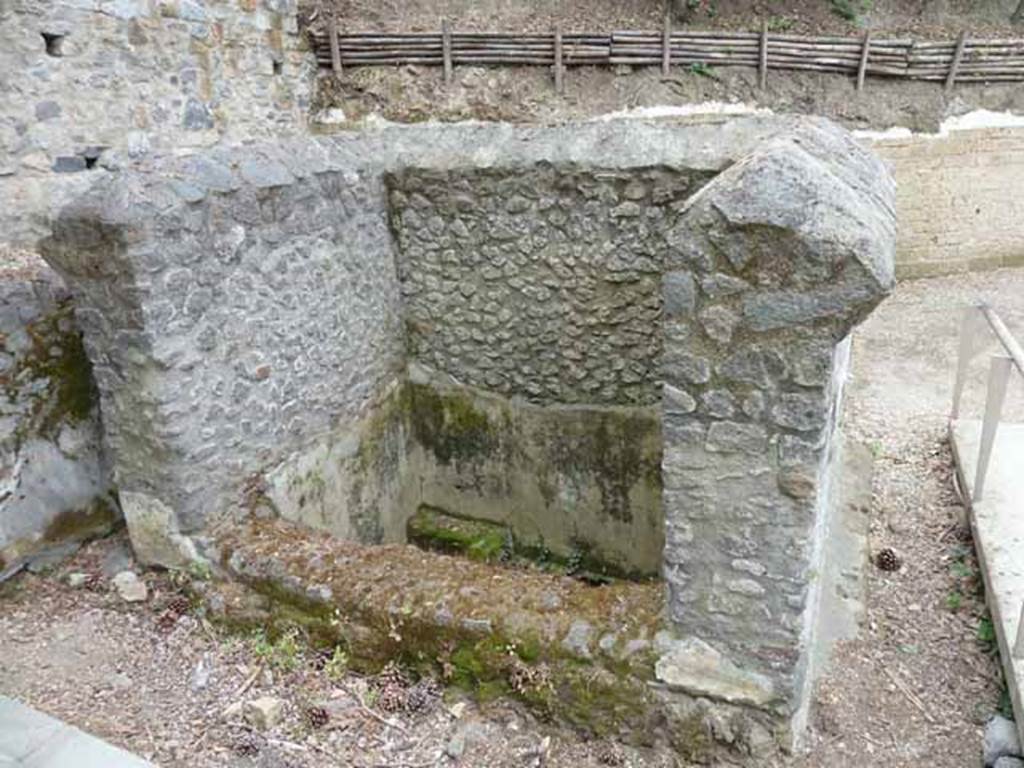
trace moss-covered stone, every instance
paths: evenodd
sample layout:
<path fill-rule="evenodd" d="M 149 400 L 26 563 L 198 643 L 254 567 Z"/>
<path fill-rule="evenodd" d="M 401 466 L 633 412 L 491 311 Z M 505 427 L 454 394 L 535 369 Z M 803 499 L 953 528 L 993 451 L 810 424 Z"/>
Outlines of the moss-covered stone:
<path fill-rule="evenodd" d="M 421 506 L 417 513 L 410 518 L 407 524 L 407 537 L 409 542 L 426 549 L 451 554 L 457 554 L 485 562 L 494 562 L 511 549 L 511 534 L 506 527 L 491 522 L 461 518 L 428 506 Z"/>
<path fill-rule="evenodd" d="M 52 520 L 43 533 L 43 542 L 56 543 L 72 541 L 81 541 L 110 532 L 120 520 L 120 515 L 113 502 L 105 497 L 97 497 L 87 509 L 65 511 Z"/>
<path fill-rule="evenodd" d="M 73 322 L 72 307 L 69 301 L 61 304 L 57 311 L 39 318 L 26 327 L 31 347 L 18 357 L 12 370 L 0 375 L 0 380 L 10 401 L 23 397 L 23 382 L 46 380 L 47 386 L 42 390 L 30 395 L 32 405 L 31 418 L 22 420 L 18 425 L 15 436 L 18 445 L 31 436 L 52 438 L 56 436 L 62 425 L 80 423 L 92 414 L 98 402 L 98 395 L 92 375 L 92 369 L 84 348 L 81 336 Z"/>
<path fill-rule="evenodd" d="M 456 391 L 443 392 L 430 386 L 408 383 L 404 391 L 404 399 L 413 437 L 423 446 L 430 450 L 442 464 L 472 460 L 479 457 L 486 457 L 498 447 L 496 432 L 497 425 L 493 424 L 487 413 L 477 408 L 469 394 Z"/>
<path fill-rule="evenodd" d="M 233 526 L 217 535 L 222 579 L 196 585 L 210 610 L 229 626 L 244 632 L 260 628 L 268 638 L 298 633 L 318 645 L 344 648 L 352 669 L 372 673 L 394 660 L 419 673 L 435 675 L 481 700 L 515 698 L 539 716 L 592 734 L 642 744 L 671 742 L 682 756 L 705 759 L 722 747 L 713 741 L 706 704 L 683 695 L 681 707 L 665 703 L 676 695 L 655 684 L 655 654 L 651 641 L 662 626 L 664 594 L 660 585 L 620 582 L 599 588 L 537 570 L 517 570 L 426 552 L 410 546 L 359 546 L 275 521 L 255 521 L 244 527 Z M 592 630 L 585 647 L 567 641 L 570 629 L 582 622 Z"/>

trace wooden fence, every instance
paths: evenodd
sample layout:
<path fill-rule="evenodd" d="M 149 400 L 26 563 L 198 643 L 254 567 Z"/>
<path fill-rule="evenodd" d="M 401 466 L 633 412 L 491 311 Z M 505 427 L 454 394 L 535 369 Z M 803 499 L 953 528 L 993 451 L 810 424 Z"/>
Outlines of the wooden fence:
<path fill-rule="evenodd" d="M 563 33 L 557 28 L 550 34 L 456 33 L 446 21 L 439 33 L 341 33 L 329 18 L 322 31 L 312 33 L 318 63 L 340 73 L 344 67 L 402 65 L 443 66 L 447 83 L 456 65 L 552 66 L 556 84 L 560 90 L 567 66 L 660 66 L 667 75 L 674 66 L 690 67 L 702 73 L 719 66 L 758 67 L 763 88 L 769 69 L 837 73 L 855 76 L 861 89 L 867 76 L 944 82 L 948 89 L 955 83 L 1024 81 L 1024 39 L 972 40 L 962 33 L 956 41 L 922 42 L 906 39 L 873 39 L 870 33 L 858 38 L 771 34 L 765 24 L 760 32 L 673 31 L 668 23 L 663 30 L 650 32 L 625 31 L 608 34 Z"/>

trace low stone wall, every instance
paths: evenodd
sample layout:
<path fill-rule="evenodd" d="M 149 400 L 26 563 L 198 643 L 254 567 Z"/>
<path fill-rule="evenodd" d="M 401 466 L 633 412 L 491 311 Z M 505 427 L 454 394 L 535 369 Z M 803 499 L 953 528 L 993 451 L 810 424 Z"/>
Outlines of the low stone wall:
<path fill-rule="evenodd" d="M 104 448 L 96 388 L 73 316 L 70 296 L 59 277 L 36 257 L 7 253 L 0 274 L 0 431 L 0 580 L 33 558 L 110 530 L 121 517 Z"/>
<path fill-rule="evenodd" d="M 62 201 L 94 181 L 91 177 L 115 169 L 150 152 L 292 133 L 305 127 L 316 64 L 298 33 L 294 0 L 15 0 L 0 4 L 0 72 L 4 73 L 4 98 L 0 106 L 0 241 L 30 243 L 46 232 L 46 213 L 57 209 Z"/>

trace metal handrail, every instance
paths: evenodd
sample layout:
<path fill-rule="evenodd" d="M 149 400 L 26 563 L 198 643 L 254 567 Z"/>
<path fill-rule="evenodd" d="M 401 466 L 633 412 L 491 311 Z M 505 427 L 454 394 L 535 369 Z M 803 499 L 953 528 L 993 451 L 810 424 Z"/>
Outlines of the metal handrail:
<path fill-rule="evenodd" d="M 980 332 L 986 324 L 1000 343 L 1004 352 L 991 357 L 980 445 L 974 484 L 970 500 L 973 505 L 981 499 L 1010 375 L 1015 366 L 1020 375 L 1024 377 L 1024 351 L 993 308 L 982 303 L 966 310 L 962 322 L 957 369 L 951 415 L 951 420 L 957 419 L 969 361 L 981 350 Z M 1014 645 L 1011 652 L 1014 658 L 1024 658 L 1024 604 L 1022 604 Z"/>
<path fill-rule="evenodd" d="M 951 420 L 958 418 L 961 399 L 970 361 L 980 352 L 983 342 L 980 332 L 987 325 L 1001 345 L 1005 353 L 991 356 L 979 454 L 971 500 L 975 502 L 982 498 L 985 482 L 1011 371 L 1015 366 L 1020 375 L 1024 376 L 1024 350 L 992 307 L 983 303 L 969 308 L 965 311 L 961 327 L 958 361 L 951 414 Z"/>

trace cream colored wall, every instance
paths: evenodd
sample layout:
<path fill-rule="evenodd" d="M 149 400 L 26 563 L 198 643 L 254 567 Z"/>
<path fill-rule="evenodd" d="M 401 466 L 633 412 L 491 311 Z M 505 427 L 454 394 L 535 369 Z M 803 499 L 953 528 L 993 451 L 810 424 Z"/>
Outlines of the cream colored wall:
<path fill-rule="evenodd" d="M 898 243 L 897 248 L 897 277 L 905 278 L 1024 265 L 1024 127 L 957 129 L 941 135 L 913 135 L 869 140 L 875 150 L 890 164 L 897 182 Z"/>

